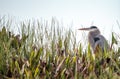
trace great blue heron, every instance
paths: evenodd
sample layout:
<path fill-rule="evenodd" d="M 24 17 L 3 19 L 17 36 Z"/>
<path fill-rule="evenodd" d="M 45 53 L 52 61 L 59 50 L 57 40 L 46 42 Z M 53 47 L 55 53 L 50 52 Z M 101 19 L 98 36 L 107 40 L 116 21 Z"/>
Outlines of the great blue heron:
<path fill-rule="evenodd" d="M 108 50 L 109 49 L 109 45 L 108 45 L 107 41 L 103 35 L 101 35 L 99 30 L 96 26 L 92 26 L 88 28 L 81 28 L 77 30 L 88 30 L 89 31 L 88 38 L 89 43 L 94 53 L 96 53 L 98 51 L 98 47 L 100 51 L 101 50 L 103 52 L 105 51 L 103 50 Z"/>

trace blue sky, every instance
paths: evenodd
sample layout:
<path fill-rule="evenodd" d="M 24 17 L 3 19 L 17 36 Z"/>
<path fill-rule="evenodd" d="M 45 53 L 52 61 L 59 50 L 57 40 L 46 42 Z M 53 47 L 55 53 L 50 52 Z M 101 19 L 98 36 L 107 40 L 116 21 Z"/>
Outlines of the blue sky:
<path fill-rule="evenodd" d="M 75 31 L 77 31 L 77 35 L 81 34 L 82 33 L 76 30 L 81 27 L 88 27 L 93 24 L 94 25 L 98 26 L 98 27 L 102 32 L 102 33 L 108 40 L 111 34 L 111 31 L 116 31 L 114 32 L 119 33 L 120 29 L 117 28 L 119 28 L 116 22 L 117 19 L 120 23 L 120 0 L 0 0 L 0 15 L 8 15 L 13 16 L 17 18 L 17 20 L 21 20 L 30 19 L 35 18 L 33 19 L 38 19 L 42 18 L 46 20 L 51 20 L 52 17 L 56 17 L 59 21 L 62 21 L 65 25 L 66 27 L 67 23 L 69 26 L 72 22 L 73 23 L 73 27 Z"/>

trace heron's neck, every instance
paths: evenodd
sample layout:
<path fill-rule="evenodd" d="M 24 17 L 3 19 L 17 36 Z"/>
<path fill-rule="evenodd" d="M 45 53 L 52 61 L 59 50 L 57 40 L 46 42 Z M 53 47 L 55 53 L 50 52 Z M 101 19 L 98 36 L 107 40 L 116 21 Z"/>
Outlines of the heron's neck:
<path fill-rule="evenodd" d="M 88 39 L 91 47 L 92 47 L 92 50 L 94 50 L 94 44 L 95 46 L 94 38 L 101 33 L 100 32 L 99 30 L 93 30 L 95 31 L 90 31 L 88 35 Z"/>
<path fill-rule="evenodd" d="M 88 41 L 90 45 L 92 50 L 94 50 L 94 44 L 95 46 L 94 37 L 90 32 L 88 35 Z"/>
<path fill-rule="evenodd" d="M 90 31 L 89 33 L 89 37 L 90 36 L 93 38 L 100 34 L 100 31 L 98 30 L 93 30 L 95 31 Z"/>

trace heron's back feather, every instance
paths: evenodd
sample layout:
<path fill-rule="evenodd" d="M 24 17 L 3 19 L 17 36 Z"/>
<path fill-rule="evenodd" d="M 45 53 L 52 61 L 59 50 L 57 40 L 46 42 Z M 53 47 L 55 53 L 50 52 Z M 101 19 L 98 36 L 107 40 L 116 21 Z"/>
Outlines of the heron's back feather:
<path fill-rule="evenodd" d="M 104 53 L 104 50 L 108 50 L 109 48 L 109 46 L 106 39 L 103 37 L 105 36 L 103 36 L 99 34 L 100 35 L 98 35 L 94 38 L 100 39 L 95 42 L 95 47 L 94 48 L 96 48 L 99 44 L 99 46 L 102 50 Z M 95 50 L 97 49 L 93 49 Z"/>

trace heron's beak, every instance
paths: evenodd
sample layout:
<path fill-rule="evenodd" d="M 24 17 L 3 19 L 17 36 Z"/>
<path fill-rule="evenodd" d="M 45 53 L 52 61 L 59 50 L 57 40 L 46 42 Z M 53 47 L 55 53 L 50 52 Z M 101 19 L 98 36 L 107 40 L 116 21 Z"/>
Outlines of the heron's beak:
<path fill-rule="evenodd" d="M 80 30 L 90 30 L 90 28 L 79 28 L 81 29 L 77 29 Z"/>

